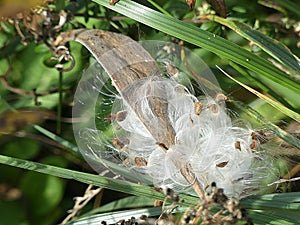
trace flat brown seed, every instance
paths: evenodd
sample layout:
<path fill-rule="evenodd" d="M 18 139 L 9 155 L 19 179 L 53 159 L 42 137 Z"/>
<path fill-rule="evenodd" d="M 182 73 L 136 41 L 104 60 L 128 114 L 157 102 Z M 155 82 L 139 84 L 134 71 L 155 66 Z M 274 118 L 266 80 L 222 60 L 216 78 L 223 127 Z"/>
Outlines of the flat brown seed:
<path fill-rule="evenodd" d="M 251 135 L 252 140 L 257 140 L 258 138 L 258 134 L 256 132 L 252 132 Z"/>
<path fill-rule="evenodd" d="M 202 113 L 203 106 L 201 102 L 195 102 L 194 105 L 194 112 L 197 116 L 200 115 L 201 111 Z"/>
<path fill-rule="evenodd" d="M 125 158 L 123 161 L 123 163 L 128 165 L 130 163 L 130 159 L 129 158 Z"/>
<path fill-rule="evenodd" d="M 168 147 L 163 143 L 156 143 L 159 147 L 166 151 L 168 150 Z"/>
<path fill-rule="evenodd" d="M 116 148 L 120 150 L 125 146 L 124 143 L 117 138 L 112 138 L 112 143 Z"/>
<path fill-rule="evenodd" d="M 249 149 L 256 150 L 257 148 L 257 141 L 256 140 L 252 140 L 252 142 L 249 147 L 251 148 Z"/>
<path fill-rule="evenodd" d="M 142 157 L 135 157 L 135 159 L 134 160 L 136 165 L 140 167 L 145 166 L 147 166 L 147 161 Z"/>
<path fill-rule="evenodd" d="M 129 140 L 127 139 L 123 139 L 121 140 L 117 138 L 112 138 L 112 144 L 119 150 L 123 150 L 124 146 L 129 144 Z"/>
<path fill-rule="evenodd" d="M 224 105 L 225 103 L 228 99 L 228 97 L 221 93 L 218 93 L 215 97 L 215 99 L 216 103 L 220 105 Z"/>
<path fill-rule="evenodd" d="M 110 0 L 109 3 L 111 5 L 115 5 L 119 0 Z"/>
<path fill-rule="evenodd" d="M 241 151 L 241 148 L 240 141 L 236 141 L 235 144 L 235 148 Z"/>
<path fill-rule="evenodd" d="M 177 77 L 179 74 L 179 72 L 174 64 L 168 63 L 167 63 L 165 68 L 166 68 L 167 73 L 171 76 L 173 76 Z"/>
<path fill-rule="evenodd" d="M 155 200 L 154 203 L 154 207 L 159 207 L 163 205 L 163 202 L 159 200 Z"/>
<path fill-rule="evenodd" d="M 115 118 L 116 118 L 116 115 L 111 113 L 112 114 L 108 114 L 107 118 L 107 122 L 110 123 L 112 123 Z"/>
<path fill-rule="evenodd" d="M 190 11 L 194 9 L 196 2 L 196 0 L 186 0 L 186 2 L 188 6 Z"/>
<path fill-rule="evenodd" d="M 124 121 L 127 115 L 128 114 L 126 110 L 122 110 L 124 111 L 119 111 L 116 115 L 116 119 L 119 123 L 120 122 Z"/>
<path fill-rule="evenodd" d="M 208 106 L 209 110 L 215 114 L 217 114 L 219 112 L 218 105 L 216 104 L 212 104 Z"/>
<path fill-rule="evenodd" d="M 221 168 L 225 167 L 228 163 L 228 160 L 227 162 L 222 162 L 215 165 L 220 168 Z"/>

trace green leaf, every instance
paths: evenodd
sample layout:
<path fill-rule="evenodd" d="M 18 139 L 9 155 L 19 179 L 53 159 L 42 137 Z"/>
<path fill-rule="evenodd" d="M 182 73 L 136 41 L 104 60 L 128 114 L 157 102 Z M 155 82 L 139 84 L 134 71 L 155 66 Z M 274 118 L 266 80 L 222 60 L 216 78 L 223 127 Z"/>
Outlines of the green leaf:
<path fill-rule="evenodd" d="M 248 40 L 254 43 L 266 52 L 271 56 L 284 65 L 289 67 L 296 71 L 300 72 L 300 66 L 299 61 L 291 52 L 288 48 L 279 42 L 265 35 L 258 30 L 254 30 L 249 26 L 247 24 L 222 18 L 214 15 L 208 15 L 207 18 L 228 27 L 242 36 Z M 300 76 L 299 72 L 297 75 Z"/>
<path fill-rule="evenodd" d="M 150 187 L 136 184 L 130 182 L 104 177 L 97 175 L 86 173 L 76 171 L 44 164 L 29 161 L 10 157 L 6 156 L 0 155 L 0 163 L 16 167 L 34 171 L 67 179 L 73 179 L 80 182 L 97 186 L 134 195 L 139 196 L 146 197 L 163 201 L 165 199 L 165 195 L 161 192 L 156 191 Z M 184 195 L 179 196 L 185 201 L 181 204 L 188 206 L 192 204 L 195 204 L 198 199 L 199 198 L 195 197 Z"/>
<path fill-rule="evenodd" d="M 222 69 L 218 67 L 225 75 L 243 87 L 249 91 L 275 108 L 291 118 L 299 122 L 300 122 L 300 115 L 297 113 L 293 111 L 276 101 L 261 93 L 246 85 L 232 77 L 223 70 Z"/>

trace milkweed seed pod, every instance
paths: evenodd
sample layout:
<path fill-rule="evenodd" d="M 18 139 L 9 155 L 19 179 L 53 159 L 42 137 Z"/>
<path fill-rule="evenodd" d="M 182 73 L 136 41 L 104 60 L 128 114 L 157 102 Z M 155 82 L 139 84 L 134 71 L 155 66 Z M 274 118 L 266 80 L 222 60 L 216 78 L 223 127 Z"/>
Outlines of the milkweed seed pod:
<path fill-rule="evenodd" d="M 208 67 L 199 57 L 187 49 L 172 43 L 153 41 L 138 43 L 123 35 L 96 30 L 76 30 L 64 34 L 60 37 L 62 41 L 75 40 L 80 42 L 90 50 L 98 62 L 85 71 L 75 94 L 75 105 L 73 112 L 74 117 L 81 117 L 83 122 L 74 125 L 75 139 L 87 161 L 99 172 L 105 167 L 110 169 L 112 173 L 117 174 L 122 178 L 141 182 L 159 187 L 166 186 L 178 192 L 189 189 L 193 190 L 202 198 L 205 188 L 213 182 L 217 183 L 227 196 L 240 198 L 258 192 L 263 179 L 271 175 L 267 173 L 273 168 L 271 157 L 260 146 L 259 142 L 249 124 L 242 121 L 234 122 L 227 113 L 225 102 L 227 98 L 222 92 L 215 77 Z"/>

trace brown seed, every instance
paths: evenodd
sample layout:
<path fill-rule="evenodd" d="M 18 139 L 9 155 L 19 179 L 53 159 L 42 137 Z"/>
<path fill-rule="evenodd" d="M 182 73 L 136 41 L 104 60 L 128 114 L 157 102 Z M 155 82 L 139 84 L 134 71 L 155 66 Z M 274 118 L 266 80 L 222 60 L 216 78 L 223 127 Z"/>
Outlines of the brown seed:
<path fill-rule="evenodd" d="M 241 151 L 241 148 L 240 141 L 236 141 L 235 144 L 235 148 Z"/>
<path fill-rule="evenodd" d="M 177 77 L 179 74 L 179 72 L 174 64 L 170 63 L 166 63 L 166 70 L 169 75 Z"/>
<path fill-rule="evenodd" d="M 125 158 L 123 161 L 123 163 L 128 165 L 130 163 L 130 159 L 129 158 Z"/>
<path fill-rule="evenodd" d="M 258 140 L 260 144 L 264 144 L 268 142 L 268 140 L 266 132 L 263 130 L 258 130 L 254 132 L 253 131 L 251 135 L 252 139 L 257 140 Z M 253 132 L 254 134 L 256 135 L 252 136 Z"/>
<path fill-rule="evenodd" d="M 219 111 L 217 104 L 212 104 L 208 106 L 209 110 L 215 114 L 217 114 Z"/>
<path fill-rule="evenodd" d="M 136 165 L 140 167 L 145 166 L 147 166 L 147 161 L 142 157 L 135 157 L 135 159 L 134 160 Z"/>
<path fill-rule="evenodd" d="M 113 138 L 112 140 L 112 144 L 118 149 L 120 150 L 125 146 L 123 142 L 122 142 L 117 138 Z"/>
<path fill-rule="evenodd" d="M 251 148 L 249 149 L 256 150 L 257 148 L 257 141 L 255 140 L 253 140 L 249 147 Z"/>
<path fill-rule="evenodd" d="M 194 105 L 194 112 L 197 116 L 200 115 L 201 111 L 202 113 L 203 106 L 201 102 L 195 102 Z"/>
<path fill-rule="evenodd" d="M 111 5 L 115 5 L 119 0 L 110 0 L 109 3 Z"/>
<path fill-rule="evenodd" d="M 129 140 L 127 139 L 123 139 L 121 140 L 117 138 L 112 138 L 112 144 L 119 150 L 123 150 L 124 146 L 129 144 Z"/>
<path fill-rule="evenodd" d="M 158 200 L 154 200 L 154 207 L 158 207 L 163 205 L 163 201 Z"/>
<path fill-rule="evenodd" d="M 110 123 L 112 123 L 115 118 L 116 118 L 116 114 L 111 114 L 113 113 L 109 114 L 108 114 L 107 118 L 107 122 Z"/>
<path fill-rule="evenodd" d="M 224 105 L 225 103 L 228 99 L 228 97 L 221 93 L 218 93 L 215 98 L 215 102 L 219 105 Z"/>
<path fill-rule="evenodd" d="M 256 132 L 252 132 L 251 135 L 252 140 L 257 140 L 258 138 L 258 136 Z"/>
<path fill-rule="evenodd" d="M 186 0 L 186 2 L 188 6 L 190 11 L 194 9 L 196 2 L 196 0 Z"/>
<path fill-rule="evenodd" d="M 122 110 L 124 111 L 119 111 L 116 115 L 116 119 L 119 123 L 120 122 L 124 121 L 127 115 L 128 114 L 126 110 Z"/>
<path fill-rule="evenodd" d="M 216 164 L 216 166 L 222 168 L 224 167 L 228 164 L 228 160 L 227 162 L 223 162 Z"/>
<path fill-rule="evenodd" d="M 157 143 L 159 142 L 155 143 L 161 148 L 166 151 L 168 150 L 168 147 L 163 143 Z"/>

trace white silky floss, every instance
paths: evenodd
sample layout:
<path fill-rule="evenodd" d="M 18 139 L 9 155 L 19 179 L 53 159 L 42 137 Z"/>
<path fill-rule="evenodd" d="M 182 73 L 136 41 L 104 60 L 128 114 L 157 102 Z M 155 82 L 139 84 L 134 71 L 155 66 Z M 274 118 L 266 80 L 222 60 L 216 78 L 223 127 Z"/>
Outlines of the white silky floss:
<path fill-rule="evenodd" d="M 192 185 L 182 174 L 181 168 L 188 165 L 188 169 L 192 172 L 204 191 L 212 182 L 216 182 L 218 188 L 223 188 L 226 196 L 240 198 L 260 192 L 262 181 L 269 176 L 273 167 L 271 158 L 268 153 L 261 148 L 258 141 L 253 138 L 253 130 L 244 121 L 232 122 L 226 111 L 225 102 L 221 94 L 217 98 L 216 94 L 221 92 L 216 79 L 206 64 L 196 55 L 181 46 L 171 43 L 156 41 L 147 41 L 141 44 L 146 52 L 155 60 L 162 74 L 157 74 L 157 69 L 153 68 L 154 73 L 132 82 L 119 93 L 109 85 L 109 78 L 113 79 L 113 73 L 122 74 L 124 68 L 132 68 L 127 63 L 137 63 L 142 65 L 143 59 L 147 68 L 149 57 L 139 57 L 140 53 L 135 51 L 142 48 L 131 48 L 130 61 L 121 60 L 125 55 L 123 47 L 121 59 L 116 55 L 118 51 L 114 48 L 103 55 L 100 59 L 111 60 L 117 57 L 114 64 L 105 63 L 106 67 L 111 74 L 104 73 L 99 64 L 95 64 L 86 71 L 80 82 L 75 95 L 73 114 L 75 118 L 80 117 L 82 122 L 73 125 L 74 132 L 77 143 L 83 155 L 93 168 L 99 173 L 103 171 L 103 167 L 107 168 L 116 175 L 134 182 L 140 181 L 157 187 L 166 186 L 180 192 L 191 189 Z M 166 124 L 172 126 L 172 140 L 168 142 L 169 146 L 164 146 L 157 142 Z M 167 122 L 156 116 L 155 110 L 163 111 L 152 105 L 149 100 L 153 97 L 167 107 L 163 113 Z M 120 115 L 120 119 L 112 118 L 114 136 L 111 142 L 111 125 L 103 122 L 110 111 L 112 117 Z M 195 97 L 193 91 L 198 88 L 204 96 Z M 102 124 L 98 126 L 98 117 L 102 118 Z M 114 95 L 116 95 L 115 101 L 111 109 L 111 104 Z M 126 79 L 126 74 L 118 79 Z M 104 98 L 110 103 L 102 102 Z M 151 72 L 151 67 L 146 69 Z"/>
<path fill-rule="evenodd" d="M 139 104 L 145 118 L 154 114 L 146 98 L 155 96 L 168 103 L 168 117 L 176 133 L 175 144 L 166 151 L 160 147 L 130 107 L 124 102 L 120 109 L 127 111 L 127 117 L 122 121 L 118 121 L 118 125 L 122 127 L 127 134 L 125 136 L 129 140 L 129 144 L 123 148 L 122 154 L 128 157 L 127 165 L 140 172 L 146 173 L 153 178 L 155 186 L 167 186 L 178 191 L 182 191 L 191 186 L 181 174 L 180 169 L 183 165 L 189 164 L 198 181 L 204 190 L 213 182 L 217 182 L 218 187 L 223 188 L 226 196 L 240 198 L 257 192 L 262 179 L 266 177 L 268 169 L 272 166 L 268 159 L 264 156 L 263 152 L 256 149 L 249 148 L 253 142 L 251 135 L 254 131 L 246 127 L 235 127 L 227 114 L 224 102 L 218 102 L 214 99 L 208 96 L 199 100 L 194 96 L 183 86 L 179 84 L 174 80 L 161 77 L 153 76 L 143 80 L 139 81 L 139 85 L 135 92 L 136 100 L 135 104 Z M 136 157 L 140 157 L 146 160 L 147 164 L 142 166 L 137 166 L 134 162 Z M 198 116 L 194 111 L 195 102 L 201 101 L 202 110 Z M 150 121 L 154 124 L 160 121 Z"/>

